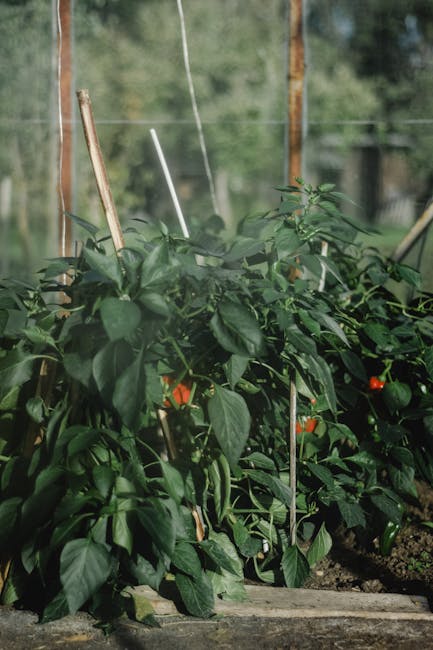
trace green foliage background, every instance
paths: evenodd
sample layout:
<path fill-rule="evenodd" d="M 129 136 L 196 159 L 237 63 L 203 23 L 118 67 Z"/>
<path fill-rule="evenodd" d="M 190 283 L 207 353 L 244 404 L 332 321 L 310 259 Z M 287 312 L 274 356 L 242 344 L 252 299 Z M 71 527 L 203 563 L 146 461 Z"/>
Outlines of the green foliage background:
<path fill-rule="evenodd" d="M 171 0 L 121 3 L 114 0 L 87 0 L 74 3 L 74 86 L 89 87 L 114 195 L 123 224 L 132 216 L 166 221 L 174 227 L 173 212 L 148 132 L 151 126 L 156 126 L 188 219 L 199 224 L 212 212 L 191 110 L 183 64 L 177 9 Z M 431 173 L 430 157 L 433 141 L 423 120 L 429 117 L 431 49 L 429 45 L 433 22 L 433 8 L 427 0 L 361 2 L 345 0 L 329 1 L 310 0 L 306 5 L 307 88 L 305 176 L 318 182 L 334 180 L 346 192 L 339 179 L 350 149 L 372 136 L 385 151 L 397 136 L 409 144 L 397 153 L 408 161 L 412 192 L 420 197 L 419 212 L 430 189 Z M 191 65 L 211 163 L 217 182 L 223 218 L 231 231 L 243 215 L 268 205 L 276 179 L 286 182 L 284 166 L 285 150 L 287 51 L 287 4 L 285 0 L 200 2 L 184 0 Z M 55 4 L 40 0 L 0 1 L 0 45 L 3 63 L 0 72 L 0 132 L 3 146 L 0 155 L 0 179 L 12 178 L 12 210 L 1 219 L 2 251 L 0 274 L 26 275 L 41 264 L 43 257 L 57 254 L 56 195 Z M 79 121 L 75 124 L 75 213 L 95 218 L 100 211 Z M 362 219 L 368 205 L 365 195 L 355 214 Z"/>

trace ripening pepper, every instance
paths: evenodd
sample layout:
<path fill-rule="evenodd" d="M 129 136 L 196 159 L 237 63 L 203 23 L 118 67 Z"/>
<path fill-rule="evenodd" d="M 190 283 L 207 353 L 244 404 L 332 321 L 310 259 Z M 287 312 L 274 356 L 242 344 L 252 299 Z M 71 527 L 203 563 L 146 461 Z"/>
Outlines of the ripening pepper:
<path fill-rule="evenodd" d="M 369 386 L 370 390 L 374 391 L 378 391 L 382 390 L 385 384 L 385 381 L 383 381 L 379 378 L 375 376 L 371 376 L 369 380 Z"/>
<path fill-rule="evenodd" d="M 175 386 L 172 391 L 172 396 L 174 401 L 180 406 L 188 403 L 190 398 L 191 392 L 191 385 L 188 381 L 186 382 L 178 382 Z M 169 387 L 176 383 L 175 378 L 167 375 L 163 375 L 163 380 Z M 169 399 L 164 400 L 164 406 L 169 407 L 173 406 Z"/>

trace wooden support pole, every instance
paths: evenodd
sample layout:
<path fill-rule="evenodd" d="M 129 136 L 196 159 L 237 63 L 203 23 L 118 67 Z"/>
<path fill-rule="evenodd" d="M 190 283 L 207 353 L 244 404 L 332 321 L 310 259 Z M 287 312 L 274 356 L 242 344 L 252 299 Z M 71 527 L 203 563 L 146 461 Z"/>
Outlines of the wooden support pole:
<path fill-rule="evenodd" d="M 304 68 L 303 11 L 303 0 L 289 0 L 289 40 L 288 115 L 289 126 L 288 149 L 288 183 L 293 184 L 295 177 L 302 177 L 303 120 Z M 289 437 L 290 459 L 290 485 L 292 494 L 290 508 L 290 540 L 292 545 L 296 545 L 296 490 L 297 486 L 296 465 L 296 454 L 297 448 L 296 437 L 297 403 L 297 391 L 294 376 L 290 383 L 290 424 Z"/>
<path fill-rule="evenodd" d="M 77 91 L 77 95 L 84 133 L 85 138 L 96 181 L 97 187 L 104 212 L 109 228 L 116 252 L 120 253 L 121 249 L 125 247 L 124 239 L 110 187 L 108 178 L 97 134 L 94 120 L 91 102 L 88 90 L 82 89 Z"/>
<path fill-rule="evenodd" d="M 290 0 L 289 25 L 289 65 L 288 108 L 289 132 L 288 145 L 289 149 L 288 156 L 288 182 L 292 183 L 294 177 L 302 176 L 303 119 L 304 70 L 305 66 L 304 61 L 303 18 L 303 0 Z"/>
<path fill-rule="evenodd" d="M 297 409 L 297 391 L 294 378 L 291 379 L 290 386 L 290 484 L 291 492 L 290 515 L 289 525 L 290 527 L 290 538 L 292 546 L 296 544 L 296 492 L 297 486 L 296 463 L 296 431 Z"/>
<path fill-rule="evenodd" d="M 427 207 L 395 250 L 391 257 L 394 261 L 399 262 L 403 259 L 412 248 L 426 229 L 429 227 L 433 220 L 433 200 Z"/>

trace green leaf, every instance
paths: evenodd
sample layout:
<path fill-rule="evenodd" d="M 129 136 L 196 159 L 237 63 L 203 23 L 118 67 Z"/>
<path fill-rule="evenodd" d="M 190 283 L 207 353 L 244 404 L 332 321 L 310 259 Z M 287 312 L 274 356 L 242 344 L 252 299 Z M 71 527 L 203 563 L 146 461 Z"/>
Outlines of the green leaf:
<path fill-rule="evenodd" d="M 228 300 L 223 300 L 218 306 L 218 310 L 211 320 L 210 325 L 213 332 L 219 343 L 230 352 L 242 356 L 253 357 L 260 356 L 264 349 L 264 341 L 263 334 L 257 321 L 249 310 L 244 306 L 238 303 Z"/>
<path fill-rule="evenodd" d="M 229 572 L 235 575 L 238 575 L 238 570 L 235 566 L 231 558 L 219 544 L 215 539 L 208 539 L 199 543 L 200 548 L 204 551 L 209 558 L 214 562 L 216 566 Z"/>
<path fill-rule="evenodd" d="M 22 347 L 17 347 L 6 353 L 6 355 L 0 358 L 0 392 L 3 397 L 13 387 L 22 385 L 30 379 L 32 375 L 34 359 L 38 358 L 34 355 L 30 355 L 24 351 Z"/>
<path fill-rule="evenodd" d="M 239 578 L 243 579 L 244 575 L 243 568 L 243 563 L 238 554 L 235 546 L 226 533 L 218 533 L 213 530 L 209 530 L 209 540 L 217 545 L 218 549 L 222 550 L 231 561 L 232 567 L 238 577 Z M 255 539 L 254 542 L 258 542 L 260 547 L 260 540 Z"/>
<path fill-rule="evenodd" d="M 404 447 L 398 447 L 394 446 L 391 450 L 391 455 L 398 461 L 402 464 L 413 468 L 415 463 L 413 454 L 408 448 Z"/>
<path fill-rule="evenodd" d="M 236 601 L 241 602 L 247 600 L 248 596 L 242 579 L 224 569 L 220 569 L 219 571 L 213 571 L 209 569 L 205 572 L 210 580 L 215 595 L 220 596 L 223 600 Z"/>
<path fill-rule="evenodd" d="M 113 469 L 111 467 L 104 465 L 97 465 L 92 468 L 92 474 L 94 483 L 97 489 L 101 495 L 104 499 L 108 499 L 109 495 L 114 483 L 115 474 Z"/>
<path fill-rule="evenodd" d="M 149 253 L 142 266 L 141 275 L 141 286 L 143 288 L 167 279 L 167 274 L 172 274 L 173 270 L 171 266 L 168 251 L 168 247 L 165 240 L 154 247 L 152 251 Z"/>
<path fill-rule="evenodd" d="M 335 189 L 335 184 L 329 183 L 324 183 L 320 185 L 317 187 L 318 191 L 322 193 L 326 193 L 330 192 Z"/>
<path fill-rule="evenodd" d="M 130 555 L 132 551 L 133 543 L 133 534 L 130 526 L 129 517 L 129 513 L 122 510 L 113 514 L 112 523 L 112 531 L 113 543 L 120 547 L 124 548 L 128 553 Z M 120 500 L 119 506 L 122 507 L 122 503 Z"/>
<path fill-rule="evenodd" d="M 99 228 L 93 224 L 67 211 L 65 213 L 68 218 L 77 225 L 87 231 L 93 237 L 99 232 Z"/>
<path fill-rule="evenodd" d="M 340 500 L 337 503 L 339 509 L 345 523 L 348 528 L 352 528 L 358 526 L 365 528 L 366 524 L 366 521 L 363 509 L 361 507 L 358 503 Z"/>
<path fill-rule="evenodd" d="M 141 523 L 150 536 L 156 548 L 159 548 L 171 558 L 175 547 L 175 532 L 174 523 L 169 512 L 165 507 L 162 500 L 151 497 L 146 501 L 146 505 L 137 510 L 138 516 Z"/>
<path fill-rule="evenodd" d="M 257 468 L 272 471 L 276 471 L 276 467 L 274 461 L 268 456 L 260 452 L 253 452 L 247 456 L 242 459 L 248 463 L 250 467 Z"/>
<path fill-rule="evenodd" d="M 326 467 L 322 464 L 312 463 L 314 462 L 308 462 L 307 465 L 311 473 L 315 475 L 325 486 L 331 489 L 334 488 L 335 483 L 334 481 L 334 477 L 331 471 Z"/>
<path fill-rule="evenodd" d="M 117 476 L 115 480 L 114 494 L 115 496 L 114 504 L 116 509 L 112 519 L 112 526 L 113 542 L 117 545 L 123 548 L 131 555 L 133 544 L 133 532 L 131 528 L 131 512 L 135 506 L 135 501 L 132 497 L 136 496 L 136 492 L 134 484 L 123 476 Z"/>
<path fill-rule="evenodd" d="M 122 284 L 122 273 L 117 255 L 108 256 L 100 253 L 89 248 L 84 248 L 83 254 L 90 267 L 104 277 L 110 280 L 120 289 Z"/>
<path fill-rule="evenodd" d="M 214 604 L 214 596 L 212 586 L 207 576 L 203 572 L 199 579 L 188 576 L 181 573 L 177 573 L 175 578 L 176 584 L 183 602 L 188 612 L 194 616 L 204 618 L 208 618 L 213 614 Z"/>
<path fill-rule="evenodd" d="M 167 493 L 176 503 L 180 504 L 185 494 L 185 488 L 183 476 L 174 466 L 167 462 L 161 460 L 160 462 L 163 476 L 164 486 Z"/>
<path fill-rule="evenodd" d="M 327 431 L 331 445 L 333 445 L 335 441 L 342 440 L 348 439 L 356 448 L 359 444 L 356 436 L 347 425 L 339 423 L 334 423 L 329 427 Z"/>
<path fill-rule="evenodd" d="M 381 323 L 377 322 L 368 322 L 364 327 L 364 333 L 380 348 L 384 350 L 390 350 L 393 345 L 393 338 L 389 330 L 386 326 Z"/>
<path fill-rule="evenodd" d="M 361 360 L 355 353 L 350 350 L 343 350 L 339 352 L 339 353 L 342 360 L 345 366 L 350 373 L 365 384 L 366 384 L 368 379 L 366 371 L 364 366 Z"/>
<path fill-rule="evenodd" d="M 275 236 L 275 244 L 278 256 L 278 259 L 283 259 L 287 257 L 293 257 L 300 248 L 302 243 L 296 231 L 293 228 L 285 227 L 278 230 Z"/>
<path fill-rule="evenodd" d="M 310 354 L 303 354 L 302 357 L 309 369 L 310 374 L 314 376 L 317 382 L 318 380 L 323 388 L 325 398 L 331 411 L 336 412 L 336 397 L 332 374 L 328 365 L 324 359 L 319 356 L 313 356 Z"/>
<path fill-rule="evenodd" d="M 164 318 L 170 318 L 170 310 L 169 306 L 163 296 L 157 293 L 153 292 L 145 292 L 140 295 L 139 299 L 142 304 L 150 311 L 155 314 Z"/>
<path fill-rule="evenodd" d="M 180 540 L 176 544 L 171 560 L 175 567 L 184 573 L 199 580 L 202 574 L 202 569 L 199 557 L 195 549 L 192 544 L 184 540 Z"/>
<path fill-rule="evenodd" d="M 298 315 L 300 319 L 309 331 L 311 333 L 314 335 L 319 335 L 321 331 L 320 325 L 316 318 L 313 318 L 311 314 L 307 310 L 300 308 L 298 311 Z"/>
<path fill-rule="evenodd" d="M 421 287 L 421 276 L 420 272 L 410 266 L 397 263 L 395 263 L 395 269 L 399 277 L 410 285 L 418 289 L 422 288 Z"/>
<path fill-rule="evenodd" d="M 243 451 L 248 438 L 251 423 L 251 419 L 247 405 L 243 397 L 234 392 L 216 385 L 215 386 L 214 393 L 209 400 L 208 409 L 210 420 L 215 436 L 222 451 L 226 457 L 231 467 L 235 467 Z"/>
<path fill-rule="evenodd" d="M 383 493 L 373 494 L 369 495 L 372 502 L 381 512 L 383 512 L 386 518 L 397 524 L 401 524 L 402 514 L 401 510 L 398 503 L 393 499 Z"/>
<path fill-rule="evenodd" d="M 36 345 L 47 345 L 56 348 L 56 343 L 51 335 L 43 329 L 34 325 L 33 327 L 23 329 L 22 334 L 32 343 Z"/>
<path fill-rule="evenodd" d="M 410 403 L 412 396 L 411 390 L 408 384 L 397 381 L 392 382 L 387 382 L 381 392 L 385 403 L 390 413 L 394 413 L 405 407 Z"/>
<path fill-rule="evenodd" d="M 53 599 L 48 603 L 44 609 L 40 619 L 38 623 L 47 623 L 56 620 L 60 619 L 66 616 L 70 613 L 68 602 L 65 594 L 62 588 Z"/>
<path fill-rule="evenodd" d="M 226 263 L 230 263 L 247 258 L 255 255 L 264 249 L 264 242 L 256 238 L 238 236 L 229 250 L 224 256 L 224 260 Z"/>
<path fill-rule="evenodd" d="M 248 469 L 244 472 L 250 479 L 261 485 L 269 488 L 270 492 L 282 502 L 290 507 L 292 493 L 290 488 L 280 479 L 261 470 Z"/>
<path fill-rule="evenodd" d="M 234 540 L 241 554 L 246 557 L 253 557 L 261 550 L 262 546 L 261 540 L 254 537 L 249 533 L 248 529 L 245 527 L 239 519 L 233 524 L 233 530 Z"/>
<path fill-rule="evenodd" d="M 15 386 L 9 390 L 0 400 L 0 411 L 8 411 L 16 408 L 18 400 L 20 393 L 20 386 Z"/>
<path fill-rule="evenodd" d="M 388 469 L 392 484 L 397 493 L 411 496 L 416 499 L 419 496 L 415 485 L 415 471 L 414 467 L 406 466 L 399 468 L 389 464 Z"/>
<path fill-rule="evenodd" d="M 33 421 L 39 424 L 43 421 L 44 415 L 44 403 L 41 397 L 34 397 L 27 400 L 25 407 L 26 411 Z"/>
<path fill-rule="evenodd" d="M 114 389 L 115 384 L 118 378 L 123 372 L 133 361 L 133 351 L 129 344 L 122 340 L 115 342 L 110 342 L 102 348 L 98 352 L 93 359 L 92 366 L 92 373 L 97 387 L 105 403 L 110 403 Z"/>
<path fill-rule="evenodd" d="M 115 384 L 113 395 L 113 405 L 128 428 L 133 430 L 138 426 L 141 408 L 145 398 L 145 390 L 144 371 L 142 357 L 142 353 L 140 353 L 130 366 L 125 369 L 117 380 Z"/>
<path fill-rule="evenodd" d="M 82 351 L 80 351 L 65 353 L 63 357 L 63 364 L 66 371 L 72 378 L 78 381 L 88 388 L 90 379 L 92 374 L 92 358 L 82 356 Z"/>
<path fill-rule="evenodd" d="M 249 362 L 249 358 L 235 354 L 232 355 L 225 365 L 226 376 L 231 388 L 234 389 L 234 388 L 245 372 Z"/>
<path fill-rule="evenodd" d="M 296 545 L 284 548 L 281 562 L 281 566 L 285 581 L 287 587 L 292 588 L 302 586 L 309 574 L 310 570 L 309 564 L 304 555 Z"/>
<path fill-rule="evenodd" d="M 102 301 L 100 308 L 101 317 L 104 328 L 110 340 L 115 341 L 126 338 L 132 335 L 138 326 L 141 320 L 141 312 L 138 306 L 133 302 L 112 297 L 109 297 Z"/>
<path fill-rule="evenodd" d="M 112 559 L 105 545 L 98 544 L 87 538 L 78 538 L 67 543 L 63 549 L 60 559 L 60 578 L 68 605 L 70 614 L 74 614 L 109 578 L 112 568 Z"/>
<path fill-rule="evenodd" d="M 162 561 L 158 562 L 156 569 L 146 558 L 139 554 L 138 554 L 134 561 L 129 559 L 126 563 L 126 566 L 133 577 L 137 580 L 138 584 L 144 584 L 148 585 L 154 589 L 158 590 L 162 579 L 167 569 Z"/>
<path fill-rule="evenodd" d="M 314 565 L 328 554 L 332 546 L 332 539 L 325 526 L 325 523 L 323 522 L 319 530 L 307 552 L 307 559 L 310 566 L 311 567 L 315 566 Z"/>
<path fill-rule="evenodd" d="M 317 310 L 311 310 L 311 316 L 339 338 L 346 346 L 349 346 L 349 342 L 344 332 L 338 323 L 332 317 L 327 314 Z"/>
<path fill-rule="evenodd" d="M 21 497 L 11 497 L 11 498 L 4 500 L 0 503 L 0 548 L 3 548 L 8 542 L 13 544 L 13 531 L 16 522 L 20 504 L 22 503 Z"/>
<path fill-rule="evenodd" d="M 224 519 L 230 507 L 231 487 L 231 476 L 229 464 L 225 456 L 222 453 L 219 458 L 215 459 L 209 467 L 209 476 L 213 493 L 214 506 L 218 522 L 219 523 Z"/>
<path fill-rule="evenodd" d="M 4 324 L 2 329 L 5 336 L 10 337 L 16 338 L 20 336 L 22 331 L 26 326 L 28 322 L 28 318 L 27 314 L 24 310 L 20 309 L 10 309 L 2 312 Z"/>

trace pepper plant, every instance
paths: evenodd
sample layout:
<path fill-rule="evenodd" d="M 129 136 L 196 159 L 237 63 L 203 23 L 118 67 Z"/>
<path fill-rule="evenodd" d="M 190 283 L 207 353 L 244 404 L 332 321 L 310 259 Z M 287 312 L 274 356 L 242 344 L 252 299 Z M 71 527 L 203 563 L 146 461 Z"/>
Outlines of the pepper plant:
<path fill-rule="evenodd" d="M 215 598 L 244 599 L 244 577 L 276 585 L 301 586 L 313 565 L 332 547 L 332 531 L 341 524 L 367 539 L 386 534 L 390 524 L 401 525 L 405 500 L 416 498 L 414 478 L 433 479 L 433 327 L 430 296 L 421 292 L 415 304 L 406 305 L 386 288 L 388 280 L 418 285 L 419 278 L 411 268 L 384 259 L 374 250 L 360 248 L 356 240 L 359 228 L 339 210 L 343 198 L 330 184 L 316 188 L 303 184 L 279 188 L 281 199 L 275 210 L 243 219 L 232 242 L 226 243 L 209 228 L 188 240 L 169 233 L 163 225 L 159 235 L 150 239 L 137 229 L 128 228 L 128 244 L 118 257 L 92 224 L 71 216 L 88 235 L 78 258 L 52 260 L 34 287 L 8 279 L 0 289 L 0 554 L 9 569 L 2 601 L 36 609 L 44 622 L 84 608 L 103 621 L 125 613 L 152 622 L 151 616 L 136 611 L 128 587 L 142 583 L 159 590 L 174 589 L 189 614 L 211 616 Z M 298 442 L 297 545 L 291 546 L 289 532 L 289 425 L 289 387 L 294 379 L 298 390 L 297 438 Z M 380 391 L 371 388 L 369 378 L 384 374 Z M 329 243 L 329 256 L 321 255 L 323 240 Z M 326 271 L 326 291 L 317 290 Z"/>

